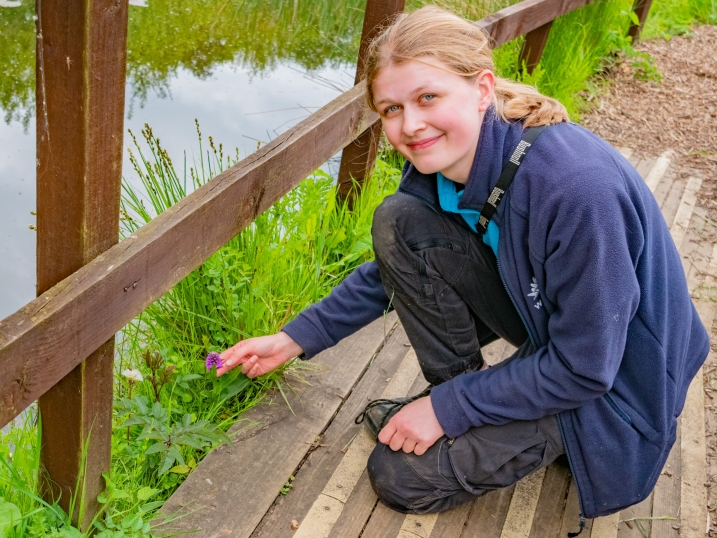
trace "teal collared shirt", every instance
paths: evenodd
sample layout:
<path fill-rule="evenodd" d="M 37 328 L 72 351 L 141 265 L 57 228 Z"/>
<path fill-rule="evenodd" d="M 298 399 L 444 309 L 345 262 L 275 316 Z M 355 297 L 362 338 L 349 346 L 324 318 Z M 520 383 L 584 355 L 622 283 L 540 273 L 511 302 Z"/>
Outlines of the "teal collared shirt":
<path fill-rule="evenodd" d="M 480 212 L 472 209 L 460 209 L 458 207 L 463 191 L 456 191 L 456 183 L 449 179 L 444 177 L 439 171 L 437 174 L 437 188 L 440 206 L 445 211 L 460 214 L 471 229 L 475 231 L 480 214 Z M 498 258 L 498 249 L 499 229 L 495 222 L 491 219 L 488 226 L 487 233 L 483 235 L 483 242 L 490 247 Z"/>

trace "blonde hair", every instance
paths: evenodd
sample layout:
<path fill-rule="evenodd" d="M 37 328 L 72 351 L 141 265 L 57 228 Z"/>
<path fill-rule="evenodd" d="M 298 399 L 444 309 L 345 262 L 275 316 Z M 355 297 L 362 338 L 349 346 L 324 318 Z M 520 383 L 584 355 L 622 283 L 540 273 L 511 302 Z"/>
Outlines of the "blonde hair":
<path fill-rule="evenodd" d="M 433 6 L 427 6 L 409 14 L 403 13 L 395 17 L 390 25 L 381 31 L 369 46 L 365 63 L 366 98 L 368 106 L 376 112 L 372 85 L 382 68 L 388 65 L 426 57 L 431 57 L 445 64 L 450 72 L 471 80 L 484 70 L 494 71 L 494 64 L 489 43 L 489 38 L 483 30 L 458 16 Z M 522 120 L 525 127 L 545 125 L 569 121 L 567 110 L 561 103 L 554 99 L 541 94 L 531 86 L 496 77 L 493 101 L 497 114 L 505 121 Z"/>

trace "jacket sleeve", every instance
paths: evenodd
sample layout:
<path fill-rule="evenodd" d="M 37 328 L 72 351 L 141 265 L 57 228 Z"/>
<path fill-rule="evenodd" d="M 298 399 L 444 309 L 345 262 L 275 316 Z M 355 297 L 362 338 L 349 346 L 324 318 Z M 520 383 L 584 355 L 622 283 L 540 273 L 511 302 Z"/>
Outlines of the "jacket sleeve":
<path fill-rule="evenodd" d="M 384 289 L 376 262 L 372 261 L 361 265 L 330 293 L 327 297 L 303 311 L 292 321 L 281 329 L 301 346 L 307 359 L 336 344 L 341 340 L 383 315 L 389 308 L 389 300 Z"/>
<path fill-rule="evenodd" d="M 437 417 L 447 436 L 458 437 L 469 429 L 487 424 L 502 424 L 515 420 L 532 420 L 580 406 L 605 394 L 612 386 L 625 350 L 628 325 L 636 313 L 640 298 L 640 289 L 635 268 L 644 244 L 644 225 L 620 178 L 600 176 L 593 170 L 579 171 L 582 181 L 564 180 L 561 192 L 540 201 L 539 211 L 531 211 L 531 237 L 539 229 L 542 238 L 543 266 L 546 289 L 540 293 L 550 304 L 548 323 L 548 343 L 526 358 L 513 360 L 503 367 L 462 375 L 433 389 L 431 398 Z"/>

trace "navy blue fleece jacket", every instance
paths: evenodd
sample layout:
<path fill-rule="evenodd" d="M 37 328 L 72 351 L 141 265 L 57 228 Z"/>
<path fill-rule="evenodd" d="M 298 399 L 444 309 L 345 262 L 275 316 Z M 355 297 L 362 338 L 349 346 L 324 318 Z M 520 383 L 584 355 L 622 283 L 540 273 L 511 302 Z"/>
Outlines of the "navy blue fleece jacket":
<path fill-rule="evenodd" d="M 655 484 L 675 439 L 676 419 L 682 409 L 689 384 L 708 354 L 709 340 L 690 299 L 681 261 L 662 215 L 652 195 L 634 168 L 606 142 L 576 124 L 564 123 L 549 127 L 529 150 L 494 218 L 500 229 L 498 261 L 502 278 L 525 324 L 535 352 L 502 368 L 461 375 L 433 389 L 430 400 L 447 437 L 458 437 L 472 427 L 538 418 L 557 413 L 584 516 L 594 517 L 614 512 L 645 499 Z M 358 268 L 325 299 L 302 313 L 284 329 L 311 357 L 381 315 L 389 305 L 376 264 L 372 261 Z M 474 162 L 460 206 L 480 210 L 521 136 L 522 124 L 499 121 L 490 109 L 484 120 Z M 407 163 L 399 189 L 438 207 L 435 174 L 424 175 Z"/>

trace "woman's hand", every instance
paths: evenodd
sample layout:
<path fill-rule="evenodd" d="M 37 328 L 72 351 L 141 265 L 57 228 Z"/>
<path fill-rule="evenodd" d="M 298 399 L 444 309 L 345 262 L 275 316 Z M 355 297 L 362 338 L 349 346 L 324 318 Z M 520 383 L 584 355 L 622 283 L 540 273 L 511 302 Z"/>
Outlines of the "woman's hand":
<path fill-rule="evenodd" d="M 242 372 L 250 378 L 254 378 L 272 371 L 290 359 L 302 353 L 302 349 L 293 339 L 283 332 L 272 335 L 252 338 L 240 342 L 221 353 L 222 367 L 217 370 L 217 375 L 221 376 L 238 365 L 242 365 Z"/>
<path fill-rule="evenodd" d="M 378 441 L 388 445 L 394 451 L 401 449 L 407 453 L 414 452 L 417 456 L 421 455 L 445 434 L 437 419 L 429 396 L 414 401 L 403 407 L 397 414 L 393 416 L 385 427 L 379 432 Z"/>

